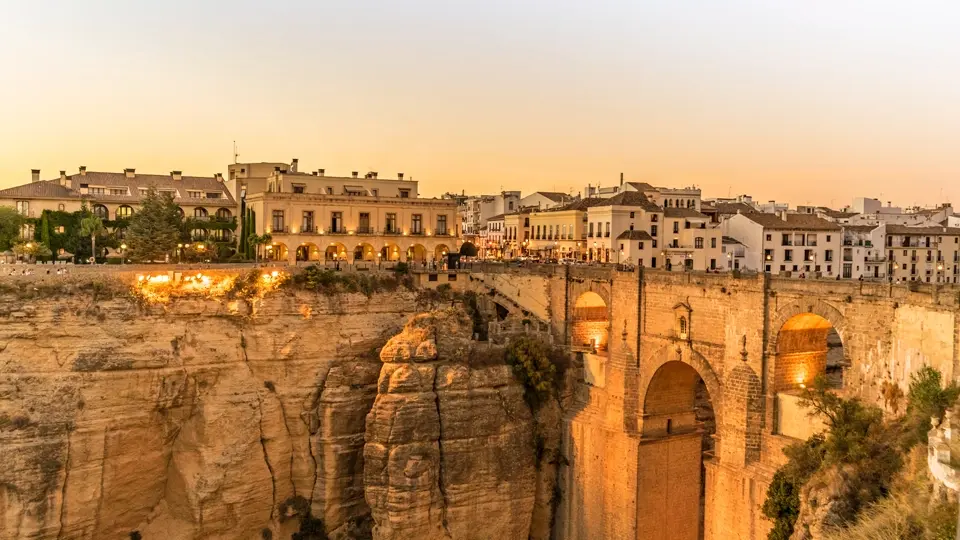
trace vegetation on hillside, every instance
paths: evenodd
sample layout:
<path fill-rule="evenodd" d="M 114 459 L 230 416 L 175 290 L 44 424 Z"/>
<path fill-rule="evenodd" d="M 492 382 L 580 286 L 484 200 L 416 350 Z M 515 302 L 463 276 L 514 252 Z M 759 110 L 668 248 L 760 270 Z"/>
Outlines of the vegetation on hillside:
<path fill-rule="evenodd" d="M 783 450 L 789 460 L 776 473 L 768 489 L 762 512 L 775 523 L 768 537 L 772 540 L 786 540 L 793 534 L 801 511 L 801 496 L 805 488 L 812 489 L 830 485 L 834 486 L 829 496 L 829 508 L 825 512 L 825 525 L 840 528 L 849 527 L 869 507 L 868 515 L 875 515 L 874 503 L 896 505 L 896 501 L 888 501 L 907 452 L 916 445 L 926 443 L 931 417 L 942 418 L 945 410 L 953 404 L 959 392 L 956 385 L 942 386 L 940 373 L 928 366 L 911 375 L 905 415 L 888 420 L 884 419 L 882 411 L 857 399 L 845 399 L 828 391 L 825 379 L 819 378 L 805 392 L 802 404 L 811 409 L 811 413 L 823 419 L 826 429 L 824 433 L 794 444 Z M 935 538 L 931 536 L 910 536 L 907 538 Z"/>

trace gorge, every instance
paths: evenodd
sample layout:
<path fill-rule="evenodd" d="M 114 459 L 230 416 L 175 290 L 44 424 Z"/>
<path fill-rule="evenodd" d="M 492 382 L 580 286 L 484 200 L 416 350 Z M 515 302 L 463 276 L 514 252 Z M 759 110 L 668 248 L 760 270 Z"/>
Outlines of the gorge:
<path fill-rule="evenodd" d="M 134 294 L 144 270 L 77 276 L 53 282 L 36 277 L 3 283 L 0 298 L 0 538 L 291 538 L 306 520 L 319 520 L 331 538 L 762 538 L 771 526 L 758 510 L 784 445 L 807 436 L 810 422 L 796 407 L 795 390 L 827 367 L 828 350 L 842 348 L 842 390 L 884 407 L 881 384 L 904 385 L 919 366 L 931 365 L 952 379 L 957 366 L 957 292 L 949 287 L 918 288 L 718 275 L 566 268 L 520 269 L 478 267 L 469 272 L 413 275 L 411 285 L 354 292 L 321 292 L 293 286 L 155 297 Z M 531 410 L 522 385 L 503 361 L 502 341 L 521 334 L 565 347 L 572 364 L 555 406 Z M 214 282 L 238 279 L 239 271 L 208 271 Z M 701 444 L 706 417 L 716 426 L 709 445 Z"/>

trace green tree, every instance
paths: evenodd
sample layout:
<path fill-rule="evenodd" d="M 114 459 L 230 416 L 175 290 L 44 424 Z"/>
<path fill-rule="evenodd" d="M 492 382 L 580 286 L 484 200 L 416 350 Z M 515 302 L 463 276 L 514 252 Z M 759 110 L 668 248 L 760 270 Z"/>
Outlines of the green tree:
<path fill-rule="evenodd" d="M 96 247 L 96 238 L 105 232 L 105 228 L 100 217 L 93 214 L 88 214 L 81 218 L 80 225 L 80 235 L 85 237 L 89 236 L 91 240 L 91 250 L 92 256 L 95 260 L 97 254 Z"/>
<path fill-rule="evenodd" d="M 151 187 L 141 201 L 141 208 L 131 219 L 127 230 L 126 241 L 130 257 L 135 260 L 148 261 L 160 260 L 176 249 L 180 237 L 182 220 L 179 208 L 170 193 L 159 193 Z"/>
<path fill-rule="evenodd" d="M 15 254 L 22 256 L 28 259 L 35 259 L 38 257 L 49 257 L 51 254 L 51 250 L 45 244 L 38 242 L 28 242 L 15 244 L 12 249 Z"/>
<path fill-rule="evenodd" d="M 260 251 L 259 246 L 267 244 L 272 241 L 272 237 L 270 233 L 267 233 L 263 235 L 258 235 L 255 233 L 251 233 L 247 239 L 248 244 L 254 249 L 255 262 L 259 262 L 259 257 Z"/>
<path fill-rule="evenodd" d="M 17 212 L 15 208 L 7 206 L 0 206 L 0 251 L 4 251 L 10 249 L 17 240 L 19 239 L 24 222 L 24 218 Z"/>
<path fill-rule="evenodd" d="M 919 443 L 926 443 L 931 424 L 931 418 L 942 419 L 945 411 L 955 403 L 960 393 L 960 389 L 955 382 L 951 382 L 944 388 L 941 373 L 937 370 L 929 366 L 925 366 L 911 375 L 907 400 L 907 437 L 905 442 L 907 446 Z"/>
<path fill-rule="evenodd" d="M 49 218 L 49 212 L 45 210 L 42 214 L 40 226 L 40 241 L 43 245 L 48 247 L 51 246 L 51 232 Z"/>

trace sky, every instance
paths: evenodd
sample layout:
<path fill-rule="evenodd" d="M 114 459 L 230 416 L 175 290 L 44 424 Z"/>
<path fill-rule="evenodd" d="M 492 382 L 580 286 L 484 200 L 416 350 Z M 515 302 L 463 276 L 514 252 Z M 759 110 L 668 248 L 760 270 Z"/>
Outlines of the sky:
<path fill-rule="evenodd" d="M 31 169 L 40 168 L 44 179 L 79 168 L 165 173 L 175 168 L 193 176 L 226 172 L 236 140 L 240 161 L 300 161 L 301 171 L 323 168 L 330 174 L 377 171 L 383 179 L 402 172 L 420 182 L 421 194 L 496 192 L 505 189 L 581 192 L 587 184 L 610 186 L 624 179 L 674 187 L 698 185 L 706 198 L 750 193 L 755 200 L 843 206 L 857 196 L 878 197 L 904 206 L 954 201 L 960 194 L 960 5 L 956 1 L 748 0 L 580 0 L 232 1 L 31 0 L 0 5 L 0 188 L 29 182 Z"/>

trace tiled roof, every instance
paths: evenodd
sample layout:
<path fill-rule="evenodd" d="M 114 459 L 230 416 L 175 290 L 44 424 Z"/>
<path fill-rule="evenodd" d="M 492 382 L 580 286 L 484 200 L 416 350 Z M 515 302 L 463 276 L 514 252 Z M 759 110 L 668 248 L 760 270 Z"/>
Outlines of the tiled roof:
<path fill-rule="evenodd" d="M 777 230 L 812 230 L 835 231 L 841 230 L 840 225 L 809 214 L 787 214 L 786 221 L 782 219 L 776 214 L 760 213 L 751 213 L 741 214 L 746 218 L 759 224 L 766 229 Z"/>
<path fill-rule="evenodd" d="M 869 232 L 877 228 L 879 225 L 843 225 L 842 227 L 844 231 L 859 232 Z"/>
<path fill-rule="evenodd" d="M 886 234 L 908 235 L 912 234 L 919 235 L 960 235 L 960 228 L 942 227 L 919 227 L 899 225 L 886 225 Z"/>
<path fill-rule="evenodd" d="M 740 213 L 753 213 L 758 212 L 756 208 L 746 203 L 740 202 L 733 202 L 731 203 L 716 203 L 716 210 L 718 214 L 729 215 Z"/>
<path fill-rule="evenodd" d="M 494 216 L 487 219 L 488 222 L 493 221 L 503 221 L 505 217 L 506 214 L 501 214 Z"/>
<path fill-rule="evenodd" d="M 645 182 L 627 182 L 626 184 L 634 188 L 639 192 L 652 191 L 656 190 L 655 187 Z"/>
<path fill-rule="evenodd" d="M 728 236 L 723 236 L 722 239 L 722 244 L 742 244 L 741 242 L 732 237 Z"/>
<path fill-rule="evenodd" d="M 175 179 L 170 175 L 142 174 L 136 173 L 133 178 L 128 178 L 125 173 L 101 172 L 88 171 L 84 175 L 76 174 L 66 177 L 71 181 L 72 189 L 62 186 L 59 179 L 29 183 L 0 191 L 0 198 L 25 198 L 72 199 L 83 198 L 98 202 L 129 203 L 138 203 L 141 199 L 139 190 L 153 187 L 159 190 L 177 190 L 175 200 L 199 205 L 222 206 L 232 206 L 236 203 L 226 186 L 213 176 L 205 177 L 185 176 Z M 81 184 L 112 189 L 127 189 L 127 195 L 97 194 L 80 195 Z M 195 199 L 187 197 L 187 191 L 202 191 L 205 197 Z M 216 199 L 205 199 L 206 192 L 220 192 L 221 198 Z"/>
<path fill-rule="evenodd" d="M 628 191 L 622 192 L 613 197 L 605 199 L 601 199 L 602 202 L 592 206 L 631 206 L 640 207 L 647 211 L 654 212 L 663 212 L 661 208 L 647 198 L 644 194 L 639 192 Z"/>
<path fill-rule="evenodd" d="M 600 198 L 585 198 L 573 202 L 562 207 L 546 210 L 547 211 L 583 210 L 596 206 L 601 206 L 608 203 L 608 199 Z"/>
<path fill-rule="evenodd" d="M 544 197 L 549 199 L 554 202 L 561 203 L 570 199 L 570 195 L 560 192 L 552 192 L 539 191 L 530 195 L 534 195 L 538 194 Z"/>
<path fill-rule="evenodd" d="M 11 198 L 36 199 L 76 199 L 80 197 L 79 193 L 59 184 L 59 180 L 55 181 L 43 181 L 35 182 L 0 190 L 0 198 L 5 199 Z"/>
<path fill-rule="evenodd" d="M 652 237 L 646 231 L 638 230 L 627 230 L 620 234 L 617 238 L 619 240 L 652 240 Z"/>
<path fill-rule="evenodd" d="M 828 209 L 817 209 L 822 213 L 832 218 L 839 219 L 852 217 L 858 215 L 858 212 L 839 211 Z"/>
<path fill-rule="evenodd" d="M 664 210 L 665 217 L 674 218 L 696 218 L 709 219 L 709 217 L 692 208 L 677 208 L 669 207 Z"/>

